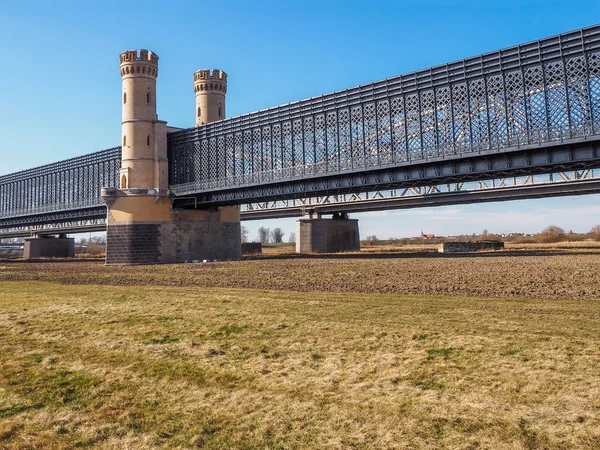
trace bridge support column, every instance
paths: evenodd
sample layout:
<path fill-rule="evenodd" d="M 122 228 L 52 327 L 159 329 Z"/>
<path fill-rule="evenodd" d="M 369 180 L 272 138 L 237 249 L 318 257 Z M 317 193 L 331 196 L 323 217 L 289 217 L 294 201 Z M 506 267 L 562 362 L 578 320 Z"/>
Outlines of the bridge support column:
<path fill-rule="evenodd" d="M 107 228 L 106 265 L 119 264 L 123 265 L 140 264 L 177 263 L 207 260 L 224 260 L 241 258 L 241 239 L 239 213 L 239 207 L 222 207 L 214 210 L 174 209 L 171 197 L 139 194 L 106 187 L 101 194 L 108 207 Z"/>
<path fill-rule="evenodd" d="M 333 253 L 349 251 L 360 251 L 360 243 L 358 223 L 358 219 L 348 219 L 347 214 L 334 214 L 333 219 L 328 219 L 309 217 L 302 218 L 297 221 L 296 234 L 296 253 Z"/>
<path fill-rule="evenodd" d="M 59 237 L 47 236 L 31 238 L 26 238 L 24 246 L 23 259 L 28 260 L 42 258 L 74 258 L 75 254 L 75 243 L 73 238 L 68 238 L 64 235 L 60 235 Z"/>

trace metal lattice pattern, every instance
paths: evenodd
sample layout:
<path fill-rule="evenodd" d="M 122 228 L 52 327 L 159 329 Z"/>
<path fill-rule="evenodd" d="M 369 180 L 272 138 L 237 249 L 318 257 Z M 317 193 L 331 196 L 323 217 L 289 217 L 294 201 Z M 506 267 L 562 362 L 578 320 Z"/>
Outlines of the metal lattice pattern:
<path fill-rule="evenodd" d="M 428 206 L 437 206 L 446 204 L 465 203 L 464 198 L 455 194 L 470 193 L 479 201 L 525 198 L 534 198 L 571 193 L 600 193 L 600 169 L 593 168 L 564 172 L 483 179 L 476 181 L 445 183 L 386 190 L 349 193 L 331 194 L 322 196 L 284 200 L 264 201 L 242 205 L 240 211 L 242 220 L 259 220 L 273 218 L 304 216 L 314 214 L 331 214 L 335 212 L 360 212 L 382 210 L 393 208 Z M 501 191 L 509 192 L 504 195 Z M 520 188 L 529 188 L 521 191 Z"/>
<path fill-rule="evenodd" d="M 0 219 L 4 218 L 25 216 L 103 206 L 100 191 L 102 187 L 117 187 L 121 157 L 121 147 L 116 147 L 63 161 L 3 176 L 0 176 Z"/>
<path fill-rule="evenodd" d="M 488 151 L 506 151 L 526 145 L 568 141 L 600 135 L 600 25 L 363 86 L 222 121 L 169 135 L 170 187 L 177 196 L 310 177 L 320 177 L 351 171 L 355 172 L 449 157 L 458 158 Z M 216 152 L 212 143 L 217 138 L 226 141 L 226 150 Z M 195 145 L 195 151 L 190 155 L 189 145 Z"/>

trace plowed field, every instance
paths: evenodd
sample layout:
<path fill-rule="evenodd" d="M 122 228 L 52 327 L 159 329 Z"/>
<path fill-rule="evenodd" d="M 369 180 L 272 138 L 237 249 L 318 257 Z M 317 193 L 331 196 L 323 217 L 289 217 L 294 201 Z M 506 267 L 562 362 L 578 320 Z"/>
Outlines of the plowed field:
<path fill-rule="evenodd" d="M 463 295 L 494 297 L 569 298 L 600 299 L 600 249 L 512 251 L 451 255 L 432 252 L 416 252 L 381 254 L 357 254 L 302 257 L 287 255 L 249 259 L 241 261 L 147 266 L 104 266 L 102 260 L 90 261 L 0 262 L 0 280 L 24 281 L 28 280 L 51 281 L 67 284 L 141 285 L 246 288 L 308 292 L 334 292 Z"/>

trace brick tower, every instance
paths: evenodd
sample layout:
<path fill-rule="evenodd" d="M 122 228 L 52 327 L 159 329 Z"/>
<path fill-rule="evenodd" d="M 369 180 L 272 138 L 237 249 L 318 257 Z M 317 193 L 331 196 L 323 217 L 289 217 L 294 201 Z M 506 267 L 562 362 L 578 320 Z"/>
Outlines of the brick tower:
<path fill-rule="evenodd" d="M 194 73 L 194 89 L 196 100 L 196 126 L 198 126 L 224 119 L 225 117 L 225 97 L 227 89 L 227 74 L 217 69 L 201 69 Z"/>
<path fill-rule="evenodd" d="M 158 74 L 158 56 L 147 50 L 131 50 L 120 54 L 120 71 L 122 79 L 122 162 L 120 172 L 120 183 L 121 189 L 137 188 L 164 191 L 168 188 L 168 173 L 166 131 L 166 122 L 158 120 L 156 106 L 156 82 Z"/>

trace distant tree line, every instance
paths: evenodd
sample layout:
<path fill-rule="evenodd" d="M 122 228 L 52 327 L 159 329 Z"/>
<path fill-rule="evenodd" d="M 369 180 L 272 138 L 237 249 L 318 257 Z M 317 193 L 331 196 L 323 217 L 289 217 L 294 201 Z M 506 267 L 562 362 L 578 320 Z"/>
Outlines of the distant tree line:
<path fill-rule="evenodd" d="M 102 234 L 104 235 L 94 236 L 90 236 L 89 238 L 81 237 L 77 242 L 77 244 L 83 245 L 90 244 L 95 244 L 102 245 L 106 244 L 106 235 Z"/>
<path fill-rule="evenodd" d="M 77 242 L 77 246 L 80 248 L 77 251 L 91 255 L 101 255 L 105 253 L 106 235 L 102 233 L 102 235 L 87 237 L 89 238 L 81 237 Z"/>
<path fill-rule="evenodd" d="M 508 236 L 501 236 L 493 233 L 489 233 L 487 229 L 484 229 L 481 235 L 474 234 L 470 235 L 454 236 L 451 239 L 458 239 L 470 241 L 485 240 L 502 240 L 523 243 L 552 243 L 566 241 L 582 241 L 591 239 L 600 242 L 600 224 L 592 227 L 588 233 L 575 233 L 571 230 L 567 231 L 560 227 L 555 225 L 550 225 L 546 227 L 539 233 L 532 235 L 517 234 Z M 392 244 L 401 245 L 406 245 L 418 238 L 390 238 L 386 240 L 378 239 L 375 235 L 371 235 L 362 240 L 363 244 L 368 246 Z M 428 240 L 427 243 L 435 244 L 447 240 L 443 237 L 432 240 Z"/>
<path fill-rule="evenodd" d="M 281 228 L 275 228 L 272 230 L 266 227 L 260 227 L 258 230 L 258 235 L 255 240 L 256 241 L 264 244 L 271 243 L 279 244 L 284 242 L 285 234 Z M 249 232 L 246 226 L 241 226 L 241 238 L 242 242 L 249 242 Z M 295 242 L 295 233 L 290 233 L 288 240 L 288 242 Z"/>
<path fill-rule="evenodd" d="M 260 227 L 258 231 L 258 241 L 264 244 L 269 243 L 273 243 L 278 244 L 282 243 L 285 234 L 281 228 L 276 228 L 272 230 L 268 228 L 264 227 Z"/>

